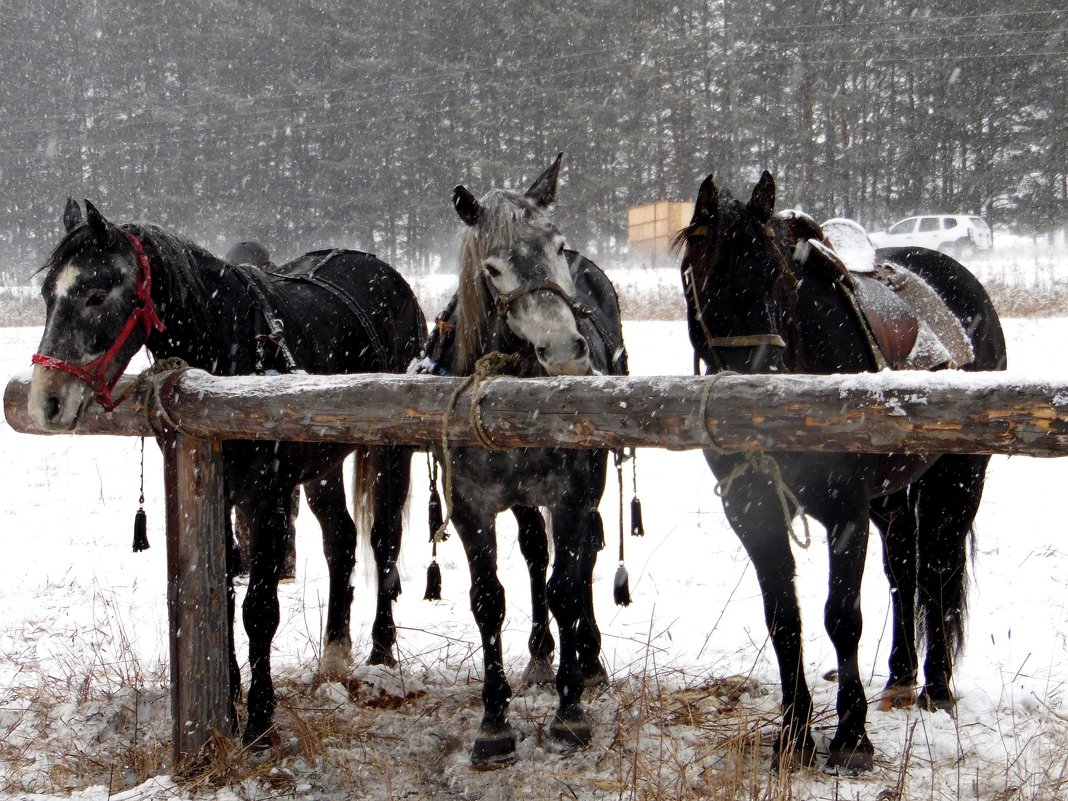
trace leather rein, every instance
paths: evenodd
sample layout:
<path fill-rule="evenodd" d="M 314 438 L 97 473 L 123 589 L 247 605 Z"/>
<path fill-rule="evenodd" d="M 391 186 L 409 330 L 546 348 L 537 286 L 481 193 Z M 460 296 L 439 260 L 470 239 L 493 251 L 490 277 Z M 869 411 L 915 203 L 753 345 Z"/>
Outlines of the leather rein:
<path fill-rule="evenodd" d="M 120 402 L 113 399 L 112 393 L 122 374 L 121 369 L 110 381 L 106 377 L 106 372 L 136 330 L 143 325 L 146 337 L 154 331 L 162 332 L 167 329 L 158 314 L 151 298 L 152 279 L 150 263 L 140 240 L 133 233 L 123 232 L 132 244 L 137 256 L 138 274 L 135 305 L 114 343 L 100 356 L 80 365 L 75 365 L 61 359 L 35 352 L 31 360 L 32 364 L 65 372 L 85 382 L 96 393 L 95 400 L 108 411 L 113 410 Z"/>

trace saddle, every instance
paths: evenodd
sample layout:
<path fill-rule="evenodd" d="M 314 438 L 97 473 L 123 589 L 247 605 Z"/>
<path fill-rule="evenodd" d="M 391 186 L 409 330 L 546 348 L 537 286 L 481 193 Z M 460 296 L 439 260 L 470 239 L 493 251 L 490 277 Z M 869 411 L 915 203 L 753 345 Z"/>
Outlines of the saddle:
<path fill-rule="evenodd" d="M 960 322 L 930 285 L 916 274 L 898 265 L 879 259 L 863 228 L 854 221 L 836 218 L 819 225 L 809 216 L 787 211 L 780 219 L 786 224 L 779 226 L 798 263 L 821 267 L 832 274 L 866 333 L 872 354 L 879 369 L 939 370 L 960 367 L 975 360 L 972 344 Z"/>

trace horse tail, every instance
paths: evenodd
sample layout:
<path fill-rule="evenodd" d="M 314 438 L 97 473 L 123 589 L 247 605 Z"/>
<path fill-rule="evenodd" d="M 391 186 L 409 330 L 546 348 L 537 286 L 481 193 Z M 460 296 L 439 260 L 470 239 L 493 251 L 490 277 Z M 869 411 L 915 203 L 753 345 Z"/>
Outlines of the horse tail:
<path fill-rule="evenodd" d="M 354 450 L 353 491 L 354 515 L 365 573 L 376 576 L 372 581 L 394 601 L 400 593 L 400 578 L 397 563 L 400 551 L 402 522 L 407 513 L 409 500 L 411 448 L 392 446 L 361 446 Z"/>
<path fill-rule="evenodd" d="M 955 659 L 963 650 L 967 625 L 970 565 L 974 565 L 977 539 L 974 525 L 969 525 L 962 535 L 935 537 L 920 537 L 918 545 L 917 618 L 917 634 L 919 641 L 927 650 L 941 640 L 950 658 Z M 931 628 L 936 626 L 941 628 L 940 636 Z"/>
<path fill-rule="evenodd" d="M 377 469 L 377 449 L 364 445 L 358 445 L 354 452 L 352 496 L 354 509 L 353 518 L 356 525 L 358 541 L 365 557 L 370 556 L 371 533 L 374 520 L 373 488 Z M 373 558 L 364 558 L 364 564 L 373 563 Z"/>

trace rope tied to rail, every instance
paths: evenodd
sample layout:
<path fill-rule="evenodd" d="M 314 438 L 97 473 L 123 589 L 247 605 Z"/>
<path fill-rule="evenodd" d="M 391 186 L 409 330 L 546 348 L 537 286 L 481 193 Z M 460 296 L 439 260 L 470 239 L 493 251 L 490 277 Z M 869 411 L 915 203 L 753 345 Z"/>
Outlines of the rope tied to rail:
<path fill-rule="evenodd" d="M 765 473 L 770 481 L 781 507 L 789 536 L 801 549 L 808 549 L 812 541 L 810 526 L 802 504 L 783 479 L 780 467 L 774 457 L 763 451 L 736 453 L 741 460 L 726 477 L 716 482 L 714 493 L 721 498 L 729 491 L 734 481 L 750 471 Z M 703 426 L 710 442 L 708 449 L 721 456 L 732 455 L 731 451 L 719 445 L 713 428 L 709 423 L 708 408 L 711 392 L 722 377 L 739 374 L 731 371 L 721 371 L 712 375 L 710 380 L 706 380 L 701 396 L 700 413 Z M 800 516 L 804 533 L 803 539 L 796 534 L 793 521 L 795 516 Z"/>
<path fill-rule="evenodd" d="M 157 438 L 163 434 L 156 424 L 156 420 L 161 419 L 171 428 L 176 431 L 183 431 L 179 422 L 173 419 L 162 400 L 163 387 L 170 379 L 175 378 L 179 372 L 189 368 L 188 364 L 182 359 L 175 356 L 154 361 L 150 366 L 143 370 L 114 397 L 116 407 L 131 396 L 139 396 L 142 400 L 142 408 L 146 422 Z"/>
<path fill-rule="evenodd" d="M 435 543 L 445 539 L 445 530 L 452 517 L 452 476 L 450 450 L 448 439 L 448 425 L 462 394 L 471 387 L 472 399 L 469 420 L 476 437 L 482 447 L 494 451 L 503 451 L 509 449 L 493 442 L 484 428 L 481 416 L 481 401 L 484 395 L 484 387 L 501 374 L 505 368 L 517 361 L 517 356 L 494 351 L 481 356 L 475 364 L 473 372 L 456 388 L 450 397 L 443 419 L 441 441 L 443 468 L 444 494 L 446 513 L 444 518 L 432 538 Z"/>

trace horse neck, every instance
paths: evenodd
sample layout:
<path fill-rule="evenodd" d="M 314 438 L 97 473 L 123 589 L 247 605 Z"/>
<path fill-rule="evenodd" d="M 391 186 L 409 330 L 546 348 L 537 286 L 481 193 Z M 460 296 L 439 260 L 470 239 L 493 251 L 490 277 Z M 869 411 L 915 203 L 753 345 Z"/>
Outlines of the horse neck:
<path fill-rule="evenodd" d="M 145 344 L 155 358 L 179 357 L 192 366 L 217 374 L 253 373 L 255 362 L 255 332 L 240 332 L 242 322 L 248 320 L 251 303 L 247 290 L 224 264 L 192 243 L 171 242 L 153 237 L 151 231 L 137 232 L 141 236 L 152 270 L 152 298 L 166 327 L 163 332 L 153 331 Z"/>

